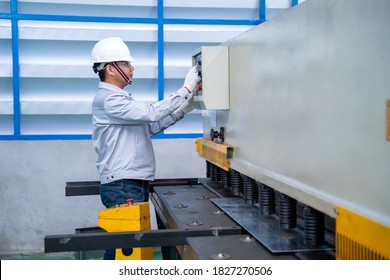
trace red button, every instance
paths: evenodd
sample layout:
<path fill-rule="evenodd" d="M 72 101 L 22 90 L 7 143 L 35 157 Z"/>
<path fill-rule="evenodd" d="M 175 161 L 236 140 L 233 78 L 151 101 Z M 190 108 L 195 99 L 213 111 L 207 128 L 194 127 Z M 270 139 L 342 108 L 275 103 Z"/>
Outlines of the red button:
<path fill-rule="evenodd" d="M 127 199 L 126 201 L 128 205 L 133 205 L 133 199 Z"/>

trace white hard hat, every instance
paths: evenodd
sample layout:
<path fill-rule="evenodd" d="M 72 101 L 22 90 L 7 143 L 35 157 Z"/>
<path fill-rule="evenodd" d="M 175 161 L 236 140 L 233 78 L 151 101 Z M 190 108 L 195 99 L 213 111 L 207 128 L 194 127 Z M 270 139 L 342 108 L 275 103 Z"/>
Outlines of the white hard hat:
<path fill-rule="evenodd" d="M 130 55 L 130 51 L 126 44 L 125 44 L 121 38 L 117 37 L 110 37 L 101 40 L 97 42 L 92 50 L 91 55 L 91 63 L 99 63 L 119 61 L 130 61 L 128 62 L 134 61 L 133 57 Z"/>

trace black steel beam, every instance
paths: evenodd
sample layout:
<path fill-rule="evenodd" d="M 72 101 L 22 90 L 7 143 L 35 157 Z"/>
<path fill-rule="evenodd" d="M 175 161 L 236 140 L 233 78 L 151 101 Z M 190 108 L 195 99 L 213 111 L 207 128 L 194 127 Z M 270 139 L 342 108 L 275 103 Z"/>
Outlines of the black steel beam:
<path fill-rule="evenodd" d="M 65 191 L 65 196 L 74 196 L 95 195 L 99 195 L 100 181 L 77 181 L 75 182 L 66 182 Z M 199 184 L 198 179 L 196 178 L 185 178 L 183 179 L 157 179 L 149 183 L 149 188 L 153 189 L 152 188 L 156 186 L 167 186 L 190 185 L 195 185 Z"/>
<path fill-rule="evenodd" d="M 111 248 L 126 248 L 149 247 L 171 246 L 182 245 L 186 244 L 186 238 L 189 237 L 212 236 L 225 235 L 241 234 L 241 227 L 230 227 L 228 228 L 195 228 L 178 230 L 174 229 L 141 231 L 123 232 L 102 232 L 60 235 L 56 235 L 46 236 L 44 240 L 45 250 L 46 253 L 55 252 L 96 250 Z"/>
<path fill-rule="evenodd" d="M 99 195 L 100 193 L 99 188 L 100 190 L 100 182 L 98 181 L 85 181 L 81 182 L 66 182 L 65 191 L 65 196 L 75 196 L 94 195 Z"/>

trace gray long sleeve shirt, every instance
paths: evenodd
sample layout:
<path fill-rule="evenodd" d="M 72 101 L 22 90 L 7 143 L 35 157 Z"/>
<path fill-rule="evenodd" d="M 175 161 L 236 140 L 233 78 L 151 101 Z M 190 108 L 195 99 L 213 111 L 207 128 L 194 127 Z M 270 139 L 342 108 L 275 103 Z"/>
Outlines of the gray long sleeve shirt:
<path fill-rule="evenodd" d="M 154 103 L 140 102 L 133 99 L 131 94 L 113 85 L 104 82 L 100 82 L 98 91 L 93 101 L 92 108 L 93 127 L 92 134 L 93 147 L 97 153 L 97 159 L 96 163 L 101 183 L 104 184 L 123 179 L 130 179 L 153 180 L 155 175 L 155 157 L 150 136 L 162 131 L 175 123 L 182 118 L 184 114 L 180 110 L 174 111 L 190 96 L 187 90 L 183 88 L 172 94 L 167 99 Z"/>

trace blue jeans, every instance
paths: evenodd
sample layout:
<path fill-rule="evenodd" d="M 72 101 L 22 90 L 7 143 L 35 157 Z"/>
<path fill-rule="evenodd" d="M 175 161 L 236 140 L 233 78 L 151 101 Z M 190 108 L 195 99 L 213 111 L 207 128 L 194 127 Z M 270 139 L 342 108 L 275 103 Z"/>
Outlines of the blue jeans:
<path fill-rule="evenodd" d="M 120 204 L 125 204 L 127 199 L 133 199 L 133 202 L 144 202 L 148 201 L 149 197 L 149 191 L 147 181 L 137 180 L 125 179 L 105 184 L 101 184 L 100 189 L 100 194 L 101 200 L 104 206 L 108 208 L 113 207 Z M 115 249 L 106 249 L 103 259 L 106 260 L 115 260 Z M 125 250 L 127 251 L 126 255 L 131 255 L 131 248 Z"/>

